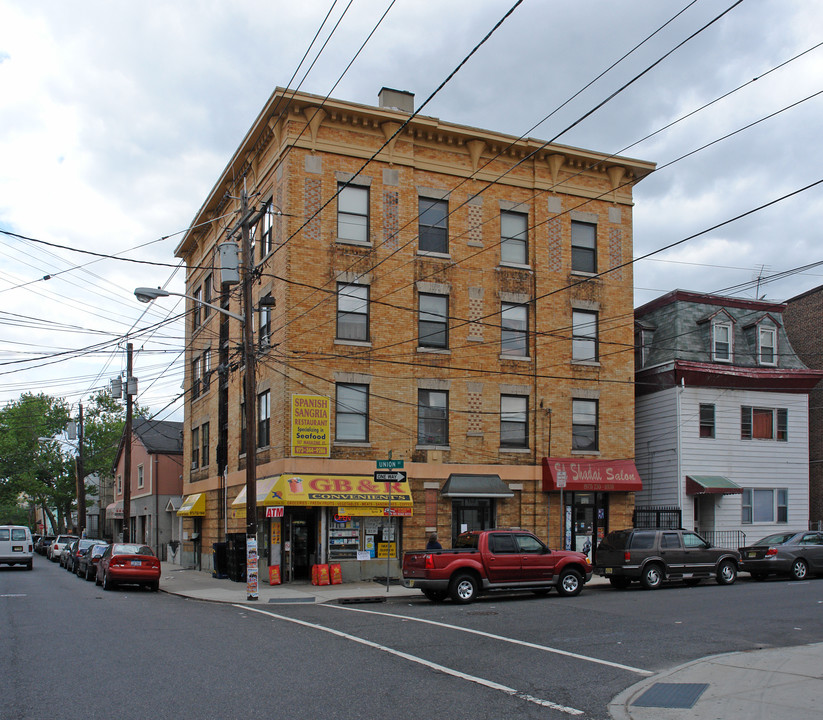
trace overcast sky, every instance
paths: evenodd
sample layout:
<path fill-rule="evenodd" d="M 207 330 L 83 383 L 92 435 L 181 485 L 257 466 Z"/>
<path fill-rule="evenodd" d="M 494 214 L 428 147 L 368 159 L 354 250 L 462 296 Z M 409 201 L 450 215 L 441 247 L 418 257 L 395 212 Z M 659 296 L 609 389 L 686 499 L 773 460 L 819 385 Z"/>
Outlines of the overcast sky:
<path fill-rule="evenodd" d="M 0 0 L 0 229 L 52 245 L 0 234 L 0 406 L 30 390 L 64 397 L 74 406 L 125 368 L 125 334 L 132 334 L 141 402 L 166 420 L 180 418 L 182 324 L 144 329 L 182 311 L 172 297 L 146 307 L 133 298 L 134 286 L 149 285 L 183 291 L 183 271 L 175 271 L 174 247 L 275 86 L 298 85 L 305 91 L 376 106 L 381 86 L 413 91 L 418 108 L 511 8 L 515 0 L 305 0 L 298 2 L 251 0 L 82 0 Z M 794 0 L 711 0 L 585 1 L 525 0 L 422 112 L 443 120 L 536 138 L 656 162 L 660 169 L 634 188 L 634 257 L 692 238 L 635 265 L 636 306 L 676 288 L 782 301 L 823 283 L 823 266 L 794 272 L 823 258 L 819 241 L 823 204 L 823 184 L 798 192 L 823 178 L 822 108 L 823 73 L 823 3 Z M 657 30 L 647 42 L 559 110 L 560 106 Z M 643 141 L 647 136 L 745 84 L 730 96 Z M 795 192 L 793 196 L 716 229 L 711 228 Z M 297 68 L 331 7 L 331 14 L 299 72 Z M 574 124 L 649 67 L 646 73 L 582 121 Z M 143 264 L 102 259 L 76 250 L 140 260 Z M 339 24 L 312 68 L 307 70 L 339 19 Z M 697 32 L 730 7 L 721 20 Z"/>

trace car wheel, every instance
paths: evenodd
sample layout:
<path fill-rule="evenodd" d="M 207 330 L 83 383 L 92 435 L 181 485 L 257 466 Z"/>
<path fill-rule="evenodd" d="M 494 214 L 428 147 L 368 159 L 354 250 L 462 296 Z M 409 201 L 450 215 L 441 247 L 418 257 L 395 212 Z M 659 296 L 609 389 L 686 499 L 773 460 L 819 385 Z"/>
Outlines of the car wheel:
<path fill-rule="evenodd" d="M 423 590 L 422 592 L 427 599 L 433 602 L 441 602 L 445 600 L 448 596 L 448 592 L 443 590 Z"/>
<path fill-rule="evenodd" d="M 90 581 L 92 578 L 91 571 L 91 567 L 87 566 L 85 571 L 85 575 L 84 576 L 86 581 Z"/>
<path fill-rule="evenodd" d="M 457 575 L 452 581 L 450 588 L 450 595 L 453 601 L 457 603 L 464 604 L 470 603 L 476 599 L 478 592 L 478 582 L 475 576 L 468 574 Z"/>
<path fill-rule="evenodd" d="M 796 559 L 791 567 L 790 575 L 791 579 L 797 581 L 806 579 L 808 575 L 808 565 L 803 559 Z"/>
<path fill-rule="evenodd" d="M 718 568 L 716 577 L 718 584 L 725 585 L 730 585 L 735 582 L 737 575 L 737 569 L 735 564 L 730 560 L 724 560 Z"/>
<path fill-rule="evenodd" d="M 583 579 L 577 571 L 572 569 L 567 569 L 561 573 L 557 587 L 558 593 L 562 596 L 576 596 L 580 594 L 583 586 Z"/>
<path fill-rule="evenodd" d="M 110 578 L 108 573 L 105 573 L 103 577 L 102 586 L 105 591 L 109 591 L 114 590 L 115 586 L 113 582 Z"/>
<path fill-rule="evenodd" d="M 629 578 L 622 576 L 618 576 L 614 577 L 610 577 L 609 580 L 611 586 L 617 589 L 625 589 L 630 585 L 631 581 Z"/>
<path fill-rule="evenodd" d="M 646 589 L 658 589 L 662 583 L 664 576 L 662 566 L 655 564 L 651 564 L 644 569 L 640 579 L 641 585 Z"/>

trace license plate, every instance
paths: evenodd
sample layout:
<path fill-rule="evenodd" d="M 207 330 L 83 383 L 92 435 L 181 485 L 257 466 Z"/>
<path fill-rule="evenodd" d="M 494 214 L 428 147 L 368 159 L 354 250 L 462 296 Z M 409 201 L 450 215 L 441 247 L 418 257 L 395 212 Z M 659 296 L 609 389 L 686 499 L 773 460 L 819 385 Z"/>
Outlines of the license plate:
<path fill-rule="evenodd" d="M 605 574 L 612 574 L 613 569 L 611 568 L 606 568 L 605 570 Z"/>
<path fill-rule="evenodd" d="M 750 558 L 755 558 L 756 556 L 756 552 L 750 552 L 746 555 Z"/>
<path fill-rule="evenodd" d="M 136 566 L 138 567 L 142 565 L 142 561 L 138 560 L 134 560 L 130 561 L 131 566 Z"/>
<path fill-rule="evenodd" d="M 408 586 L 410 587 L 414 587 L 414 585 L 415 581 L 412 579 L 410 580 L 408 580 Z"/>
<path fill-rule="evenodd" d="M 13 552 L 23 552 L 23 546 L 13 546 L 12 549 Z"/>

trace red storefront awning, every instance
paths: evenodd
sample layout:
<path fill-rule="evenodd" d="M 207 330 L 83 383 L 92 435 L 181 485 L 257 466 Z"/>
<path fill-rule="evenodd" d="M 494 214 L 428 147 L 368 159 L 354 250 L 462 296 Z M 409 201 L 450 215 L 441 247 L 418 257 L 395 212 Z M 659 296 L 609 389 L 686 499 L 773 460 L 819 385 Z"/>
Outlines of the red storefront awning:
<path fill-rule="evenodd" d="M 642 482 L 633 461 L 629 460 L 580 460 L 573 458 L 543 458 L 542 464 L 543 468 L 542 490 L 547 492 L 561 490 L 606 492 L 611 491 L 635 492 L 642 490 Z"/>

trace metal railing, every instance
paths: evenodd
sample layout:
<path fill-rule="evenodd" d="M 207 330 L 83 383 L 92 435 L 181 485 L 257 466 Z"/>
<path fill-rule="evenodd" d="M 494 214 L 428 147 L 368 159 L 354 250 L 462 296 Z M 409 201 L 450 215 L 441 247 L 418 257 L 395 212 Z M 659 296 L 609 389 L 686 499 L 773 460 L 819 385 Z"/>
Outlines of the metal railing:
<path fill-rule="evenodd" d="M 746 533 L 738 530 L 708 530 L 706 531 L 698 531 L 698 534 L 716 547 L 733 549 L 737 549 L 746 545 Z"/>

